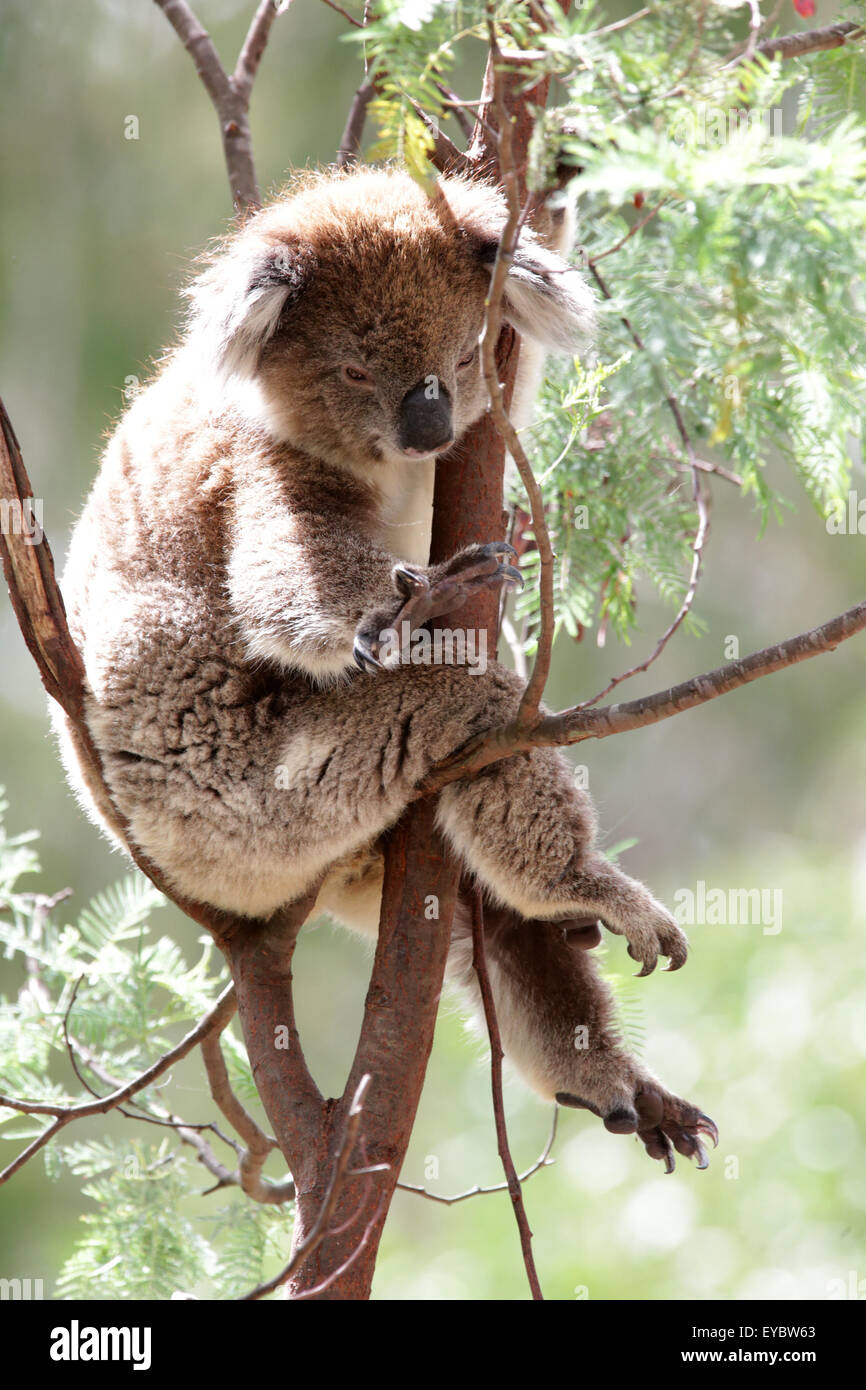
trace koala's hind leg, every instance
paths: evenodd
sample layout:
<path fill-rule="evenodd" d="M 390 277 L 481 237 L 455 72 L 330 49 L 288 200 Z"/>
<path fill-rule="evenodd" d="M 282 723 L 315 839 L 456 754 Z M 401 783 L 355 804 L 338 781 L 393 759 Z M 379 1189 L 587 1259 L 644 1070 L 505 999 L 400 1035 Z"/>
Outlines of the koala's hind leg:
<path fill-rule="evenodd" d="M 440 796 L 440 823 L 468 867 L 475 873 L 495 902 L 516 909 L 525 919 L 597 916 L 610 931 L 627 937 L 630 955 L 642 963 L 641 975 L 654 970 L 659 954 L 670 956 L 670 969 L 680 968 L 687 956 L 687 939 L 668 911 L 640 883 L 627 876 L 595 848 L 595 816 L 590 798 L 576 786 L 570 767 L 557 751 L 540 749 L 494 764 L 467 780 L 446 786 Z"/>
<path fill-rule="evenodd" d="M 602 1119 L 608 1131 L 638 1135 L 651 1157 L 663 1160 L 668 1172 L 674 1167 L 674 1151 L 697 1159 L 699 1168 L 708 1165 L 700 1136 L 707 1135 L 716 1143 L 718 1136 L 714 1123 L 694 1106 L 668 1092 L 654 1076 L 628 1053 L 614 1028 L 612 999 L 587 948 L 596 943 L 590 928 L 569 922 L 527 921 L 512 910 L 485 905 L 485 949 L 503 1047 L 508 1058 L 538 1094 L 565 1105 L 588 1109 Z M 468 908 L 460 902 L 448 973 L 473 999 L 476 1010 L 480 1010 L 479 990 L 472 966 Z"/>

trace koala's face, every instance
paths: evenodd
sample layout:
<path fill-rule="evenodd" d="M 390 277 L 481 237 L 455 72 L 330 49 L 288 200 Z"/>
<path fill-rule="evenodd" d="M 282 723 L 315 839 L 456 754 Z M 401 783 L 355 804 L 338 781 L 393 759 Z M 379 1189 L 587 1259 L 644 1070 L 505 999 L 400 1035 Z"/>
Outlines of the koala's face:
<path fill-rule="evenodd" d="M 406 175 L 393 171 L 365 171 L 341 177 L 323 176 L 252 218 L 192 290 L 197 306 L 190 337 L 222 377 L 253 380 L 262 418 L 274 436 L 320 458 L 363 470 L 389 463 L 428 459 L 447 449 L 486 410 L 479 347 L 492 266 L 506 211 L 502 195 L 489 185 L 444 178 L 430 197 Z M 560 350 L 569 350 L 591 319 L 591 297 L 578 273 L 526 236 L 521 242 L 506 284 L 504 311 L 515 327 Z"/>
<path fill-rule="evenodd" d="M 480 365 L 479 337 L 483 327 L 489 274 L 468 244 L 450 242 L 444 235 L 420 237 L 404 229 L 354 224 L 351 235 L 318 248 L 300 295 L 285 307 L 274 332 L 262 350 L 257 375 L 272 426 L 299 448 L 373 467 L 380 461 L 428 459 L 448 448 L 485 409 L 487 400 Z"/>

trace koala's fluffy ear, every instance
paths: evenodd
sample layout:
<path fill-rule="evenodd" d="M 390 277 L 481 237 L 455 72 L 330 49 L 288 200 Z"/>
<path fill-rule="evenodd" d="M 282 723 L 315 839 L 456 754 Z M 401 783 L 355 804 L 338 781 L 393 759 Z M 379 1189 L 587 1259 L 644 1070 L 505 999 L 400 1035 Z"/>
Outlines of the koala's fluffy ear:
<path fill-rule="evenodd" d="M 268 244 L 260 240 L 248 245 L 241 239 L 228 253 L 218 258 L 210 268 L 192 284 L 187 293 L 193 305 L 188 329 L 200 348 L 210 356 L 218 375 L 248 378 L 255 374 L 262 348 L 273 334 L 285 309 L 299 298 L 312 270 L 312 258 L 304 248 L 281 241 Z"/>
<path fill-rule="evenodd" d="M 590 340 L 595 322 L 595 299 L 580 272 L 554 253 L 533 240 L 522 240 L 515 253 L 514 260 L 506 280 L 504 295 L 504 315 L 517 331 L 534 339 L 550 351 L 564 354 L 573 353 Z M 484 242 L 479 255 L 492 272 L 497 250 L 497 242 Z"/>

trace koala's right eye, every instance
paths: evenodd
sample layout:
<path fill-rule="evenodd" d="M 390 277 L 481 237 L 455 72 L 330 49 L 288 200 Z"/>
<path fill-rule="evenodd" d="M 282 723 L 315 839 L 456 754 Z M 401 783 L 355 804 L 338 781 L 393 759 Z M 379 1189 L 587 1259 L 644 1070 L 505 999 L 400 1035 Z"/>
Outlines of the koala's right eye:
<path fill-rule="evenodd" d="M 341 369 L 341 374 L 344 381 L 351 385 L 372 388 L 374 384 L 372 376 L 365 370 L 352 364 L 344 364 Z"/>

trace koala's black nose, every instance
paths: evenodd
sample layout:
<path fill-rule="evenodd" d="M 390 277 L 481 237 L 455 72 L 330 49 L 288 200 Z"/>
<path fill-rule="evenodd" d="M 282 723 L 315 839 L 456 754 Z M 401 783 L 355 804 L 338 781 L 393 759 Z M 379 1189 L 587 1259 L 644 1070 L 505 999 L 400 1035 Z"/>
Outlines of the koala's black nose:
<path fill-rule="evenodd" d="M 398 417 L 398 436 L 401 449 L 423 453 L 430 453 L 442 450 L 452 442 L 453 428 L 450 396 L 444 386 L 433 377 L 429 377 L 406 393 L 400 405 Z"/>

